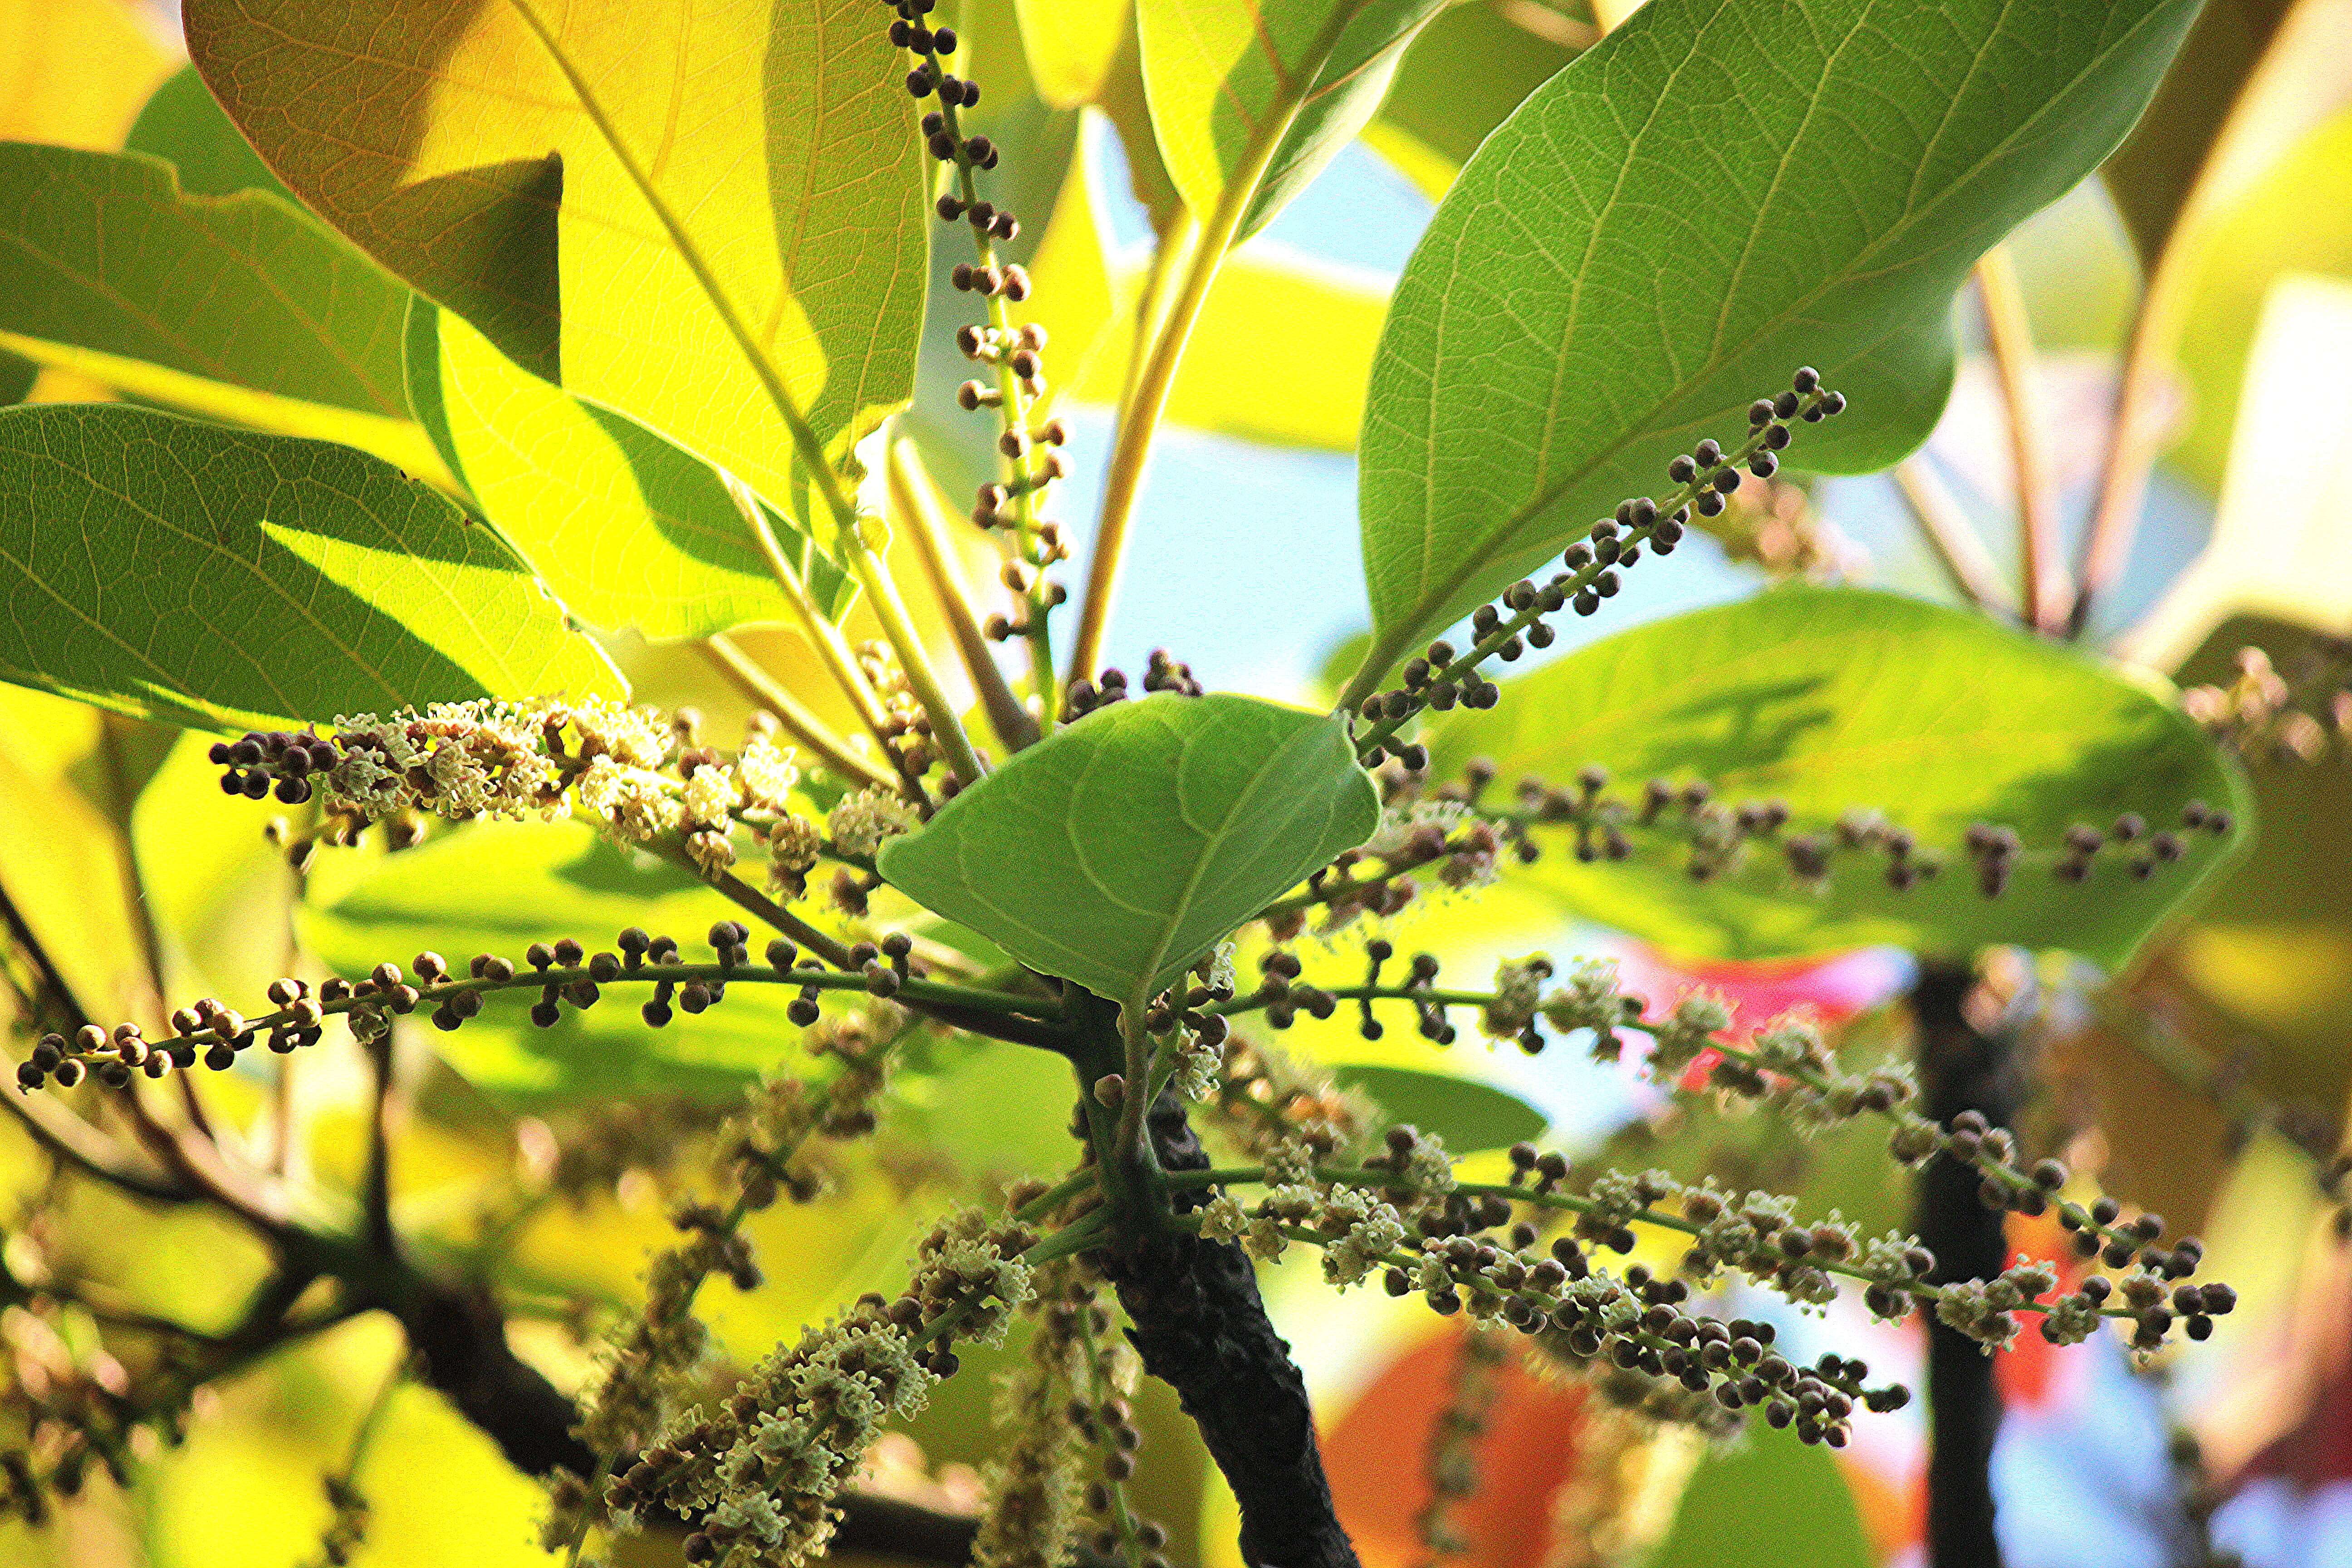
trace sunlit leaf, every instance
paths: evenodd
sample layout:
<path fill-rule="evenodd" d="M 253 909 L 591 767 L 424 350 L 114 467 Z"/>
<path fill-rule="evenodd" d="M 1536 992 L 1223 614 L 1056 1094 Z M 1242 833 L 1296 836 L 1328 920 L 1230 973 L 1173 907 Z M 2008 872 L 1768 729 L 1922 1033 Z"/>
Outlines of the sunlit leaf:
<path fill-rule="evenodd" d="M 0 412 L 0 677 L 124 711 L 205 729 L 331 719 L 335 714 L 486 696 L 617 694 L 612 669 L 501 543 L 427 488 L 361 454 L 325 444 L 246 433 L 132 407 L 34 405 Z"/>
<path fill-rule="evenodd" d="M 1076 108 L 1097 101 L 1130 26 L 1134 0 L 1017 0 L 1021 37 L 1038 95 L 1055 108 Z"/>
<path fill-rule="evenodd" d="M 2266 300 L 2280 279 L 2298 271 L 2352 279 L 2352 110 L 2346 110 L 2307 134 L 2194 236 L 2194 255 L 2187 258 L 2189 300 L 2180 327 L 2178 358 L 2190 390 L 2191 426 L 2180 443 L 2167 454 L 2168 461 L 2212 490 L 2221 490 L 2238 426 L 2238 408 Z"/>
<path fill-rule="evenodd" d="M 222 197 L 184 195 L 171 167 L 142 153 L 111 154 L 21 143 L 0 143 L 0 333 L 154 364 L 192 377 L 391 420 L 405 418 L 400 375 L 400 324 L 408 291 L 304 214 L 258 192 Z"/>
<path fill-rule="evenodd" d="M 970 927 L 1030 965 L 1120 1001 L 1141 1002 L 1267 902 L 1374 829 L 1378 801 L 1339 720 L 1230 694 L 1188 699 L 1164 694 L 1100 710 L 1022 753 L 949 804 L 919 832 L 888 841 L 879 861 L 885 879 L 929 909 Z"/>
<path fill-rule="evenodd" d="M 117 147 L 149 93 L 173 68 L 173 61 L 151 31 L 146 7 L 125 0 L 0 0 L 0 141 L 27 141 L 100 150 Z"/>
<path fill-rule="evenodd" d="M 1650 1562 L 1652 1568 L 1710 1568 L 1738 1562 L 1801 1561 L 1811 1568 L 1870 1568 L 1876 1560 L 1862 1527 L 1860 1516 L 1834 1455 L 1826 1447 L 1801 1443 L 1793 1432 L 1759 1428 L 1739 1447 L 1719 1450 L 1702 1459 L 1685 1489 L 1672 1528 Z"/>
<path fill-rule="evenodd" d="M 1702 434 L 1738 435 L 1745 405 L 1811 363 L 1853 404 L 1836 426 L 1808 429 L 1795 459 L 1811 468 L 1866 468 L 1892 460 L 1925 438 L 1953 373 L 1948 300 L 1977 254 L 2093 169 L 2138 114 L 2195 8 L 2188 0 L 1873 5 L 1848 0 L 1798 6 L 1719 6 L 1702 0 L 1654 0 L 1548 82 L 1471 159 L 1404 271 L 1377 359 L 1360 450 L 1362 531 L 1381 666 L 1542 560 L 1627 496 L 1661 490 L 1665 460 Z"/>
<path fill-rule="evenodd" d="M 704 636 L 748 622 L 786 620 L 793 615 L 719 474 L 630 418 L 583 401 L 520 369 L 461 319 L 424 303 L 433 321 L 417 325 L 411 371 L 433 381 L 432 421 L 446 436 L 454 465 L 482 510 L 575 614 L 600 628 L 629 626 L 653 637 Z M 836 615 L 846 606 L 852 583 L 793 525 L 771 514 L 771 527 L 826 608 Z"/>
<path fill-rule="evenodd" d="M 2311 473 L 2338 471 L 2352 459 L 2352 389 L 2341 371 L 2352 351 L 2352 281 L 2291 276 L 2271 292 L 2247 369 L 2231 454 L 2210 541 L 2125 643 L 2129 655 L 2160 669 L 2175 668 L 2228 616 L 2243 612 L 2340 633 L 2352 633 L 2352 502 L 2337 486 L 2310 483 Z"/>
<path fill-rule="evenodd" d="M 1372 1065 L 1349 1065 L 1334 1068 L 1334 1079 L 1343 1088 L 1358 1089 L 1370 1097 L 1393 1121 L 1411 1124 L 1440 1138 L 1449 1151 L 1457 1154 L 1498 1148 L 1539 1136 L 1548 1123 L 1545 1116 L 1514 1095 L 1488 1084 L 1441 1073 Z"/>
<path fill-rule="evenodd" d="M 2352 93 L 2343 68 L 2344 50 L 2352 44 L 2352 6 L 2336 0 L 2207 0 L 2171 70 L 2130 136 L 2102 166 L 2101 174 L 2144 262 L 2152 268 L 2185 220 L 2193 226 L 2200 209 L 2229 200 L 2291 142 Z"/>
<path fill-rule="evenodd" d="M 1525 875 L 1554 892 L 1565 909 L 1690 957 L 1794 957 L 1885 942 L 1920 952 L 1964 955 L 1992 942 L 2070 949 L 2112 967 L 2202 889 L 2231 849 L 2204 832 L 2187 834 L 2184 859 L 2137 879 L 2131 850 L 2103 849 L 2081 884 L 2053 875 L 2070 826 L 2110 824 L 2127 812 L 2170 828 L 2193 799 L 2247 816 L 2243 780 L 2171 701 L 2084 657 L 1974 616 L 1877 592 L 1790 586 L 1728 606 L 1664 619 L 1598 643 L 1505 686 L 1501 704 L 1487 712 L 1459 710 L 1437 729 L 1434 765 L 1450 771 L 1475 753 L 1493 758 L 1507 781 L 1530 775 L 1563 784 L 1588 763 L 1605 767 L 1637 805 L 1647 778 L 1705 779 L 1723 801 L 1781 799 L 1793 814 L 1785 834 L 1828 831 L 1849 810 L 1878 811 L 1946 863 L 1941 874 L 1904 892 L 1890 887 L 1877 854 L 1842 854 L 1819 890 L 1797 882 L 1776 846 L 1750 846 L 1737 867 L 1695 882 L 1678 854 L 1646 847 L 1623 862 L 1580 863 L 1559 840 Z M 1969 825 L 2007 824 L 2025 846 L 2005 894 L 1983 898 L 1961 847 Z"/>
<path fill-rule="evenodd" d="M 1157 142 L 1176 185 L 1192 212 L 1205 223 L 1233 187 L 1251 192 L 1240 235 L 1262 226 L 1364 127 L 1385 92 L 1405 43 L 1440 8 L 1438 0 L 1138 0 L 1142 67 Z"/>
<path fill-rule="evenodd" d="M 774 396 L 781 389 L 835 461 L 908 395 L 920 320 L 926 217 L 920 143 L 898 60 L 872 6 L 849 0 L 784 0 L 761 7 L 695 0 L 548 7 L 541 0 L 478 0 L 424 9 L 389 0 L 293 0 L 259 19 L 240 0 L 193 0 L 185 8 L 191 53 L 223 105 L 290 187 L 395 273 L 470 321 L 520 364 L 574 393 L 632 415 L 817 526 L 794 479 L 793 434 Z"/>

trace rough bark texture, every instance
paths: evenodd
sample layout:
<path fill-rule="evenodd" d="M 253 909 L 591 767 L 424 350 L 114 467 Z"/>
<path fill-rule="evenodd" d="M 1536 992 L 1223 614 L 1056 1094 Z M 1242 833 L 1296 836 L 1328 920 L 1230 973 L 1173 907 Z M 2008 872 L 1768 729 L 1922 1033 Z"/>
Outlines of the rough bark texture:
<path fill-rule="evenodd" d="M 1265 1311 L 1251 1261 L 1236 1244 L 1177 1236 L 1156 1238 L 1104 1262 L 1133 1327 L 1129 1331 L 1146 1370 L 1175 1389 L 1241 1506 L 1240 1552 L 1255 1568 L 1357 1568 L 1358 1558 L 1338 1519 L 1318 1449 L 1304 1379 Z M 1163 1169 L 1206 1169 L 1210 1163 L 1176 1102 L 1164 1096 L 1150 1116 L 1150 1131 Z"/>
<path fill-rule="evenodd" d="M 1934 1568 L 2001 1568 L 1989 1465 L 2002 1411 L 1991 1359 L 1975 1341 L 1930 1319 L 1928 1369 L 1929 1434 L 1927 1556 Z M 2011 1125 L 2022 1087 L 2010 1040 L 1979 1033 L 1969 1023 L 1962 1007 L 1975 979 L 1965 966 L 1927 965 L 1911 995 L 1919 1032 L 1919 1065 L 1926 1114 L 1946 1123 L 1964 1110 L 1976 1110 L 1997 1128 Z M 1991 1278 L 2008 1262 L 2003 1213 L 1987 1208 L 1977 1194 L 1981 1181 L 1973 1170 L 1941 1157 L 1926 1167 L 1919 1184 L 1916 1233 L 1937 1258 L 1934 1282 Z"/>

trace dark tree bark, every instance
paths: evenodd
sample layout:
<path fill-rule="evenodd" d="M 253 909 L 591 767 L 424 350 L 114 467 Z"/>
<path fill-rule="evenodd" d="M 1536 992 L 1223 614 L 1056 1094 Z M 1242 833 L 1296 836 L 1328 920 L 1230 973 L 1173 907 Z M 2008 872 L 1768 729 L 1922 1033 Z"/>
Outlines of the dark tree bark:
<path fill-rule="evenodd" d="M 1989 1466 L 2002 1412 L 1991 1359 L 1975 1341 L 1930 1319 L 1927 1378 L 1929 1432 L 1927 1556 L 1934 1568 L 2001 1568 Z M 1911 996 L 1919 1035 L 1918 1054 L 1925 1113 L 1943 1123 L 1969 1109 L 1980 1112 L 1992 1126 L 2011 1127 L 2019 1107 L 2022 1082 L 2011 1039 L 2000 1034 L 1981 1034 L 1968 1021 L 1963 1005 L 1976 980 L 1965 965 L 1924 966 Z M 1918 1184 L 1917 1235 L 1937 1258 L 1933 1282 L 1992 1278 L 2008 1264 L 2003 1212 L 1986 1207 L 1978 1195 L 1980 1179 L 1971 1169 L 1946 1157 L 1927 1165 Z"/>
<path fill-rule="evenodd" d="M 1250 1259 L 1238 1245 L 1173 1234 L 1106 1254 L 1102 1263 L 1133 1326 L 1129 1331 L 1146 1370 L 1175 1389 L 1241 1506 L 1241 1554 L 1255 1568 L 1357 1568 L 1358 1557 L 1339 1521 L 1319 1453 L 1304 1379 L 1265 1312 Z M 1209 1168 L 1209 1161 L 1177 1102 L 1163 1095 L 1149 1121 L 1161 1168 L 1175 1171 Z"/>

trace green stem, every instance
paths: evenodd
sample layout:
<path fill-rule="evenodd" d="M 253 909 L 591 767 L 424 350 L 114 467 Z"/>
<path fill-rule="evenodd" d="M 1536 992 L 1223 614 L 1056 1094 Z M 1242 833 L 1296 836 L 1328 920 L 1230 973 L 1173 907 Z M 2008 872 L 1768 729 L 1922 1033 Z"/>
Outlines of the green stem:
<path fill-rule="evenodd" d="M 1018 751 L 1040 739 L 1041 726 L 1013 693 L 989 648 L 987 639 L 972 611 L 972 596 L 958 563 L 947 521 L 937 500 L 936 488 L 913 442 L 902 437 L 889 444 L 886 464 L 887 479 L 895 514 L 905 521 L 960 658 L 1000 742 L 1007 751 Z"/>
<path fill-rule="evenodd" d="M 785 731 L 798 743 L 807 747 L 844 780 L 887 790 L 898 788 L 898 780 L 850 750 L 843 739 L 725 634 L 713 634 L 702 643 L 706 657 L 759 704 L 776 716 Z"/>
<path fill-rule="evenodd" d="M 1090 676 L 1097 665 L 1117 592 L 1123 553 L 1156 433 L 1189 340 L 1221 268 L 1257 198 L 1266 173 L 1348 25 L 1360 7 L 1355 4 L 1336 4 L 1299 59 L 1289 68 L 1287 101 L 1260 123 L 1240 163 L 1229 174 L 1213 213 L 1200 228 L 1189 254 L 1181 287 L 1134 381 L 1123 413 L 1110 462 L 1078 627 L 1069 664 L 1070 679 Z"/>
<path fill-rule="evenodd" d="M 985 772 L 954 708 L 939 683 L 919 634 L 912 626 L 894 582 L 860 530 L 853 529 L 847 538 L 850 566 L 866 592 L 880 626 L 898 658 L 902 672 L 929 721 L 932 739 L 938 742 L 953 773 L 963 785 L 976 784 Z"/>

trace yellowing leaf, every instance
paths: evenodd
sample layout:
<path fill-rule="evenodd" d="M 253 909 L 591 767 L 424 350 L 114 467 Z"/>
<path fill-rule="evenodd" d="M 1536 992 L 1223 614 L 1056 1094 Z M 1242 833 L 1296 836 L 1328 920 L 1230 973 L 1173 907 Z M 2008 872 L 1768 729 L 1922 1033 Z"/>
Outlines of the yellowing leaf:
<path fill-rule="evenodd" d="M 2158 668 L 2173 669 L 2233 613 L 2263 616 L 2336 633 L 2352 632 L 2352 505 L 2338 484 L 2315 483 L 2313 476 L 2340 473 L 2352 460 L 2352 388 L 2341 372 L 2352 352 L 2352 282 L 2292 276 L 2272 290 L 2249 367 L 2226 479 L 2211 539 L 2199 558 L 2127 640 L 2127 655 Z"/>
<path fill-rule="evenodd" d="M 1203 309 L 1162 417 L 1183 426 L 1278 445 L 1348 452 L 1355 447 L 1374 352 L 1386 313 L 1388 290 L 1381 282 L 1297 255 L 1246 248 L 1227 259 Z M 1081 401 L 1117 403 L 1130 357 L 1131 335 L 1117 326 L 1104 334 L 1079 383 L 1067 395 Z"/>
<path fill-rule="evenodd" d="M 1039 98 L 1055 108 L 1074 108 L 1096 102 L 1130 25 L 1131 0 L 1018 0 L 1021 37 Z"/>
<path fill-rule="evenodd" d="M 0 141 L 25 141 L 101 150 L 118 147 L 147 96 L 171 70 L 173 62 L 142 15 L 147 8 L 121 0 L 0 0 Z"/>
<path fill-rule="evenodd" d="M 518 548 L 573 612 L 599 628 L 632 627 L 655 637 L 703 636 L 751 621 L 788 619 L 793 614 L 718 473 L 626 416 L 583 402 L 518 368 L 460 317 L 423 307 L 435 319 L 412 324 L 412 351 L 431 360 L 411 370 L 437 378 L 434 405 L 456 466 L 487 517 Z M 847 598 L 847 581 L 827 563 L 816 571 L 806 538 L 786 526 L 775 530 L 788 550 L 795 547 L 804 579 L 822 576 L 821 600 L 836 613 Z"/>
<path fill-rule="evenodd" d="M 764 6 L 721 0 L 608 0 L 559 6 L 547 0 L 289 0 L 260 15 L 243 0 L 191 0 L 185 11 L 192 55 L 226 109 L 291 188 L 398 275 L 467 320 L 525 368 L 641 420 L 804 518 L 793 414 L 835 462 L 908 396 L 920 322 L 925 253 L 922 156 L 900 65 L 868 0 L 779 0 Z"/>

